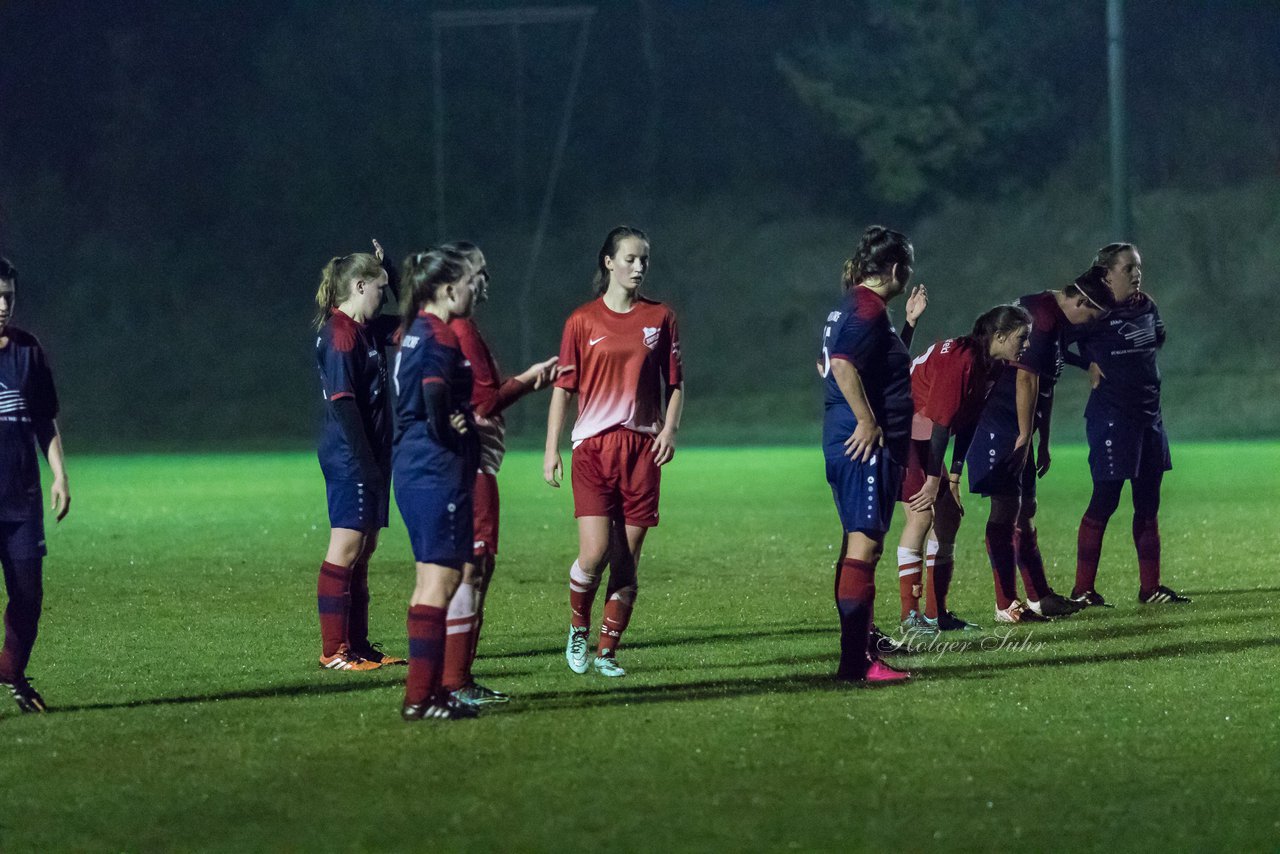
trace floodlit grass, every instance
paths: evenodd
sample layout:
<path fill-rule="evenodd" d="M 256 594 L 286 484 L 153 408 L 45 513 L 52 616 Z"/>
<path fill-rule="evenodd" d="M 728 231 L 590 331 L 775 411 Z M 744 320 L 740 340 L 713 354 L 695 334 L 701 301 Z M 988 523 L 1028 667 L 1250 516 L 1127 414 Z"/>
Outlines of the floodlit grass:
<path fill-rule="evenodd" d="M 971 646 L 914 655 L 915 684 L 879 690 L 852 689 L 830 682 L 836 644 L 831 572 L 839 530 L 816 448 L 684 449 L 665 475 L 662 523 L 647 544 L 637 611 L 622 652 L 625 680 L 573 675 L 563 664 L 567 568 L 575 549 L 570 494 L 540 484 L 540 456 L 513 454 L 503 474 L 503 541 L 477 674 L 517 700 L 475 722 L 406 725 L 398 717 L 403 670 L 340 674 L 319 670 L 313 586 L 327 537 L 321 476 L 311 455 L 72 457 L 73 514 L 49 534 L 45 619 L 31 672 L 55 712 L 41 718 L 0 705 L 0 851 L 31 850 L 811 850 L 1263 850 L 1278 845 L 1280 632 L 1273 556 L 1280 551 L 1280 444 L 1176 446 L 1162 511 L 1166 582 L 1195 598 L 1189 607 L 1140 607 L 1128 509 L 1123 504 L 1108 530 L 1098 587 L 1116 606 Z M 1062 447 L 1041 489 L 1041 540 L 1053 583 L 1065 593 L 1072 583 L 1075 529 L 1089 490 L 1083 447 Z M 398 519 L 372 567 L 374 636 L 401 654 L 412 564 Z M 958 549 L 952 609 L 990 626 L 992 586 L 982 546 L 983 502 L 971 498 Z M 897 616 L 896 571 L 884 560 L 877 609 L 888 626 Z"/>

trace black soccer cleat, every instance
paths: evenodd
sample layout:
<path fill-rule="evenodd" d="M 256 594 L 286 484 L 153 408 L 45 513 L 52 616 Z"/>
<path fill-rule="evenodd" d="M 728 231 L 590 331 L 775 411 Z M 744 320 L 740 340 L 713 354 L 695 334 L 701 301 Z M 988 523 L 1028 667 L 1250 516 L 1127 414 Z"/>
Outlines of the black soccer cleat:
<path fill-rule="evenodd" d="M 420 704 L 406 704 L 402 707 L 401 716 L 406 721 L 431 720 L 459 720 L 479 717 L 479 713 L 477 709 L 447 694 Z"/>
<path fill-rule="evenodd" d="M 1157 587 L 1154 591 L 1145 594 L 1140 591 L 1138 599 L 1141 604 L 1183 604 L 1192 602 L 1190 598 L 1183 596 L 1168 587 L 1162 585 Z"/>
<path fill-rule="evenodd" d="M 1104 597 L 1095 590 L 1090 589 L 1080 594 L 1072 596 L 1072 601 L 1084 607 L 1114 607 L 1104 599 Z"/>
<path fill-rule="evenodd" d="M 47 708 L 41 695 L 36 691 L 27 678 L 19 677 L 11 681 L 0 681 L 0 687 L 8 689 L 22 713 L 45 713 Z"/>
<path fill-rule="evenodd" d="M 1028 601 L 1031 610 L 1040 616 L 1049 618 L 1069 616 L 1076 613 L 1085 606 L 1051 591 L 1044 597 L 1036 602 Z"/>

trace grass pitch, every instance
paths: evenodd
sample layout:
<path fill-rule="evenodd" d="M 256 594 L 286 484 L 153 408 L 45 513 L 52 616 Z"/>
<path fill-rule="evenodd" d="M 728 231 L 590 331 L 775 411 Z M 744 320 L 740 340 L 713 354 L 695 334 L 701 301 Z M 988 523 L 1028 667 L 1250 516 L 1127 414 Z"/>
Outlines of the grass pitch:
<path fill-rule="evenodd" d="M 831 571 L 840 532 L 816 448 L 683 449 L 664 476 L 663 521 L 646 545 L 638 607 L 623 648 L 624 681 L 573 675 L 563 663 L 567 567 L 576 549 L 570 494 L 540 483 L 540 455 L 512 454 L 503 473 L 503 542 L 476 674 L 517 699 L 474 722 L 406 725 L 398 717 L 403 670 L 335 674 L 316 667 L 315 575 L 327 541 L 322 479 L 311 454 L 71 458 L 73 513 L 49 533 L 45 620 L 30 672 L 55 713 L 21 717 L 6 698 L 0 706 L 0 850 L 611 850 L 1092 850 L 1275 849 L 1279 843 L 1280 691 L 1280 588 L 1270 563 L 1280 548 L 1279 444 L 1176 446 L 1162 511 L 1165 581 L 1195 599 L 1190 606 L 1139 607 L 1128 508 L 1123 504 L 1108 530 L 1098 588 L 1117 606 L 964 647 L 915 654 L 915 684 L 879 690 L 852 689 L 830 682 L 837 647 Z M 1090 491 L 1082 447 L 1063 447 L 1042 487 L 1040 528 L 1051 581 L 1064 593 L 1072 586 L 1075 528 Z M 413 576 L 406 538 L 397 518 L 371 568 L 373 636 L 404 652 L 404 614 Z M 952 609 L 990 627 L 993 588 L 982 545 L 985 503 L 970 497 L 958 547 Z M 895 624 L 897 575 L 886 557 L 878 573 L 881 623 Z"/>

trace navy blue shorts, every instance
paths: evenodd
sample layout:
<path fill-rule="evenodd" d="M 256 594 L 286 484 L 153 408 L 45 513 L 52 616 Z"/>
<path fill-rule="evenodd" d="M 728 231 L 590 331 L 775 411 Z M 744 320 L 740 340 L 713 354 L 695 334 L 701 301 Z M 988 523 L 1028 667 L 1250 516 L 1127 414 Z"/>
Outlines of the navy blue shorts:
<path fill-rule="evenodd" d="M 890 527 L 893 510 L 900 496 L 905 468 L 887 448 L 881 448 L 868 462 L 854 461 L 829 449 L 826 454 L 826 472 L 843 528 L 846 532 L 859 531 L 869 535 L 884 534 Z"/>
<path fill-rule="evenodd" d="M 44 557 L 47 553 L 42 516 L 24 520 L 0 521 L 0 559 L 7 562 L 13 560 L 30 560 Z"/>
<path fill-rule="evenodd" d="M 1172 469 L 1168 437 L 1161 420 L 1149 425 L 1131 422 L 1120 417 L 1086 417 L 1086 433 L 1090 450 L 1089 462 L 1092 478 L 1096 481 L 1114 481 L 1159 474 Z"/>
<path fill-rule="evenodd" d="M 1025 464 L 1020 467 L 1016 466 L 1013 448 L 1016 443 L 1016 436 L 980 431 L 974 437 L 966 457 L 969 479 L 969 493 L 978 495 L 1019 497 L 1026 501 L 1033 501 L 1036 496 L 1036 485 L 1034 447 L 1034 437 L 1027 454 Z"/>
<path fill-rule="evenodd" d="M 395 487 L 396 502 L 407 528 L 415 561 L 459 568 L 472 559 L 474 544 L 474 528 L 472 482 L 462 486 L 445 484 L 435 489 Z"/>
<path fill-rule="evenodd" d="M 328 509 L 331 528 L 342 528 L 366 532 L 375 531 L 388 526 L 389 508 L 389 497 L 384 490 L 372 489 L 357 481 L 326 478 Z"/>

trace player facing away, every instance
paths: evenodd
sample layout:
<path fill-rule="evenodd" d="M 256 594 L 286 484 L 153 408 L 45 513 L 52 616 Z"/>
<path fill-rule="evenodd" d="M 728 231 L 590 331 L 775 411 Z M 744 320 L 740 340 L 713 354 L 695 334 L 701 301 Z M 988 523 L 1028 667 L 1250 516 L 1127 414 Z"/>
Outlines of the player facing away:
<path fill-rule="evenodd" d="M 329 545 L 317 579 L 317 599 L 322 645 L 319 665 L 325 669 L 362 671 L 405 661 L 387 655 L 370 643 L 368 636 L 368 566 L 381 530 L 388 525 L 391 431 L 386 350 L 398 326 L 397 316 L 381 314 L 385 289 L 395 291 L 381 262 L 381 248 L 373 241 L 377 254 L 357 253 L 331 259 L 323 269 L 317 295 L 316 361 L 326 406 L 317 455 L 325 478 L 330 527 Z"/>
<path fill-rule="evenodd" d="M 913 411 L 911 440 L 901 498 L 906 507 L 906 518 L 898 548 L 902 631 L 930 632 L 979 628 L 948 611 L 946 602 L 954 567 L 954 544 L 964 511 L 959 494 L 965 456 L 979 416 L 1004 365 L 1019 358 L 1026 348 L 1032 322 L 1029 313 L 1015 305 L 996 306 L 978 317 L 969 335 L 934 343 L 911 364 Z M 945 453 L 952 436 L 956 438 L 949 472 L 945 464 Z M 919 602 L 926 588 L 924 573 L 927 564 L 927 609 L 922 615 Z M 940 488 L 945 477 L 948 488 Z"/>
<path fill-rule="evenodd" d="M 17 272 L 10 262 L 0 256 L 0 558 L 8 600 L 4 616 L 4 640 L 0 655 L 0 685 L 7 689 L 23 713 L 45 713 L 47 705 L 25 675 L 37 634 L 43 599 L 42 562 L 46 552 L 43 517 L 43 503 L 37 447 L 44 453 L 54 478 L 50 487 L 51 509 L 59 523 L 69 511 L 70 497 L 61 438 L 57 425 L 58 401 L 51 370 L 37 338 L 11 324 L 15 305 Z"/>
<path fill-rule="evenodd" d="M 565 323 L 559 357 L 561 374 L 555 383 L 549 409 L 543 474 L 547 483 L 558 488 L 562 475 L 559 440 L 570 398 L 578 396 L 578 414 L 572 429 L 572 486 L 580 549 L 569 573 L 571 621 L 565 655 L 574 673 L 585 673 L 589 667 L 607 678 L 626 675 L 617 661 L 618 645 L 631 617 L 638 589 L 637 569 L 646 533 L 659 522 L 660 468 L 672 459 L 685 399 L 678 330 L 674 312 L 664 304 L 639 296 L 649 265 L 650 243 L 643 231 L 624 225 L 611 230 L 599 251 L 595 281 L 598 298 L 574 311 Z M 588 663 L 588 641 L 594 600 L 606 565 L 610 572 L 596 656 Z"/>
<path fill-rule="evenodd" d="M 448 322 L 469 312 L 473 291 L 465 264 L 445 253 L 434 251 L 409 256 L 402 267 L 402 330 L 395 368 L 395 431 L 392 460 L 395 498 L 408 532 L 415 562 L 416 582 L 408 611 L 409 665 L 402 716 L 405 720 L 474 718 L 476 709 L 453 698 L 442 686 L 443 666 L 451 644 L 463 643 L 462 634 L 447 635 L 447 608 L 461 581 L 462 567 L 471 559 L 473 538 L 472 497 L 479 451 L 471 405 L 473 373 Z"/>
<path fill-rule="evenodd" d="M 1107 605 L 1095 587 L 1105 528 L 1118 505 L 1124 481 L 1130 481 L 1133 506 L 1132 536 L 1137 551 L 1140 580 L 1138 599 L 1143 604 L 1186 603 L 1190 599 L 1161 584 L 1158 515 L 1162 477 L 1172 466 L 1160 405 L 1161 376 L 1155 358 L 1165 339 L 1165 327 L 1154 300 L 1142 290 L 1142 261 L 1137 247 L 1127 243 L 1112 243 L 1099 250 L 1093 263 L 1107 270 L 1107 281 L 1118 305 L 1106 318 L 1084 327 L 1076 343 L 1080 352 L 1066 351 L 1067 361 L 1088 370 L 1092 389 L 1085 412 L 1093 492 L 1078 529 L 1077 572 L 1072 599 L 1087 606 Z"/>
<path fill-rule="evenodd" d="M 471 401 L 480 454 L 474 485 L 474 539 L 472 557 L 464 566 L 460 583 L 449 604 L 446 633 L 460 635 L 461 642 L 448 644 L 442 686 L 461 701 L 475 705 L 507 702 L 508 695 L 476 683 L 471 673 L 483 621 L 485 597 L 492 577 L 498 548 L 499 524 L 499 498 L 497 477 L 505 452 L 505 409 L 530 392 L 549 387 L 558 375 L 558 356 L 534 364 L 520 374 L 503 380 L 495 360 L 472 317 L 475 307 L 488 301 L 490 281 L 485 256 L 476 245 L 460 241 L 440 247 L 466 262 L 473 298 L 469 311 L 450 320 L 449 327 L 456 336 L 465 359 L 469 362 L 474 379 Z"/>
<path fill-rule="evenodd" d="M 1082 606 L 1054 592 L 1047 581 L 1035 526 L 1037 476 L 1045 476 L 1050 466 L 1049 441 L 1054 386 L 1062 370 L 1064 339 L 1069 329 L 1098 319 L 1115 304 L 1105 280 L 1105 269 L 1094 267 L 1063 288 L 1023 296 L 1016 302 L 1032 316 L 1032 327 L 1027 349 L 1010 370 L 1001 374 L 982 413 L 967 455 L 971 492 L 992 498 L 985 541 L 995 580 L 996 621 L 1005 623 L 1032 622 L 1073 613 Z M 1028 608 L 1017 598 L 1016 579 L 1020 569 L 1026 591 Z M 1038 443 L 1033 452 L 1031 440 L 1038 435 Z"/>
<path fill-rule="evenodd" d="M 884 665 L 869 644 L 875 589 L 874 572 L 901 488 L 908 449 L 912 411 L 909 352 L 888 318 L 887 303 L 905 291 L 912 272 L 914 249 L 903 234 L 877 226 L 867 228 L 853 257 L 845 262 L 843 277 L 844 297 L 824 322 L 819 371 L 824 380 L 823 449 L 827 475 L 842 525 L 843 541 L 836 571 L 835 596 L 840 622 L 840 662 L 835 676 L 842 680 L 872 683 L 905 681 L 910 675 Z"/>

